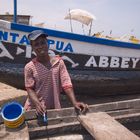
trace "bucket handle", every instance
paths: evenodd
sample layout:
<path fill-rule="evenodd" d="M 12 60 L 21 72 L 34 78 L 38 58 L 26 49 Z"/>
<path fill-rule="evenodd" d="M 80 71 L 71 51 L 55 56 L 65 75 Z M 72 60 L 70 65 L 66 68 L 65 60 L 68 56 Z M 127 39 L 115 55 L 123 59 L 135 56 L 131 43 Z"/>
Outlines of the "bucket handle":
<path fill-rule="evenodd" d="M 25 110 L 23 106 L 22 108 L 22 112 L 25 113 Z"/>

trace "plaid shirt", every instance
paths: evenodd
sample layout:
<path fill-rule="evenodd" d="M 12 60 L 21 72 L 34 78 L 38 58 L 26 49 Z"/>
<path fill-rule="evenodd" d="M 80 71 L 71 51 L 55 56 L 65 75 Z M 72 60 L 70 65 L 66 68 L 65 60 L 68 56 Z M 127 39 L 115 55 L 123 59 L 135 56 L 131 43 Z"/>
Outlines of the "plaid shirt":
<path fill-rule="evenodd" d="M 42 105 L 46 107 L 47 109 L 51 109 L 55 108 L 57 109 L 61 108 L 59 97 L 63 87 L 63 89 L 64 89 L 72 87 L 72 85 L 71 80 L 65 65 L 63 60 L 58 56 L 56 56 L 52 58 L 54 62 L 50 69 L 49 69 L 39 62 L 38 62 L 36 58 L 33 59 L 33 60 L 26 64 L 25 69 L 24 67 L 25 83 L 25 87 L 28 88 L 32 88 L 35 92 L 38 98 Z M 33 108 L 35 108 L 30 98 L 27 98 L 24 108 L 26 109 L 24 110 L 30 110 Z"/>

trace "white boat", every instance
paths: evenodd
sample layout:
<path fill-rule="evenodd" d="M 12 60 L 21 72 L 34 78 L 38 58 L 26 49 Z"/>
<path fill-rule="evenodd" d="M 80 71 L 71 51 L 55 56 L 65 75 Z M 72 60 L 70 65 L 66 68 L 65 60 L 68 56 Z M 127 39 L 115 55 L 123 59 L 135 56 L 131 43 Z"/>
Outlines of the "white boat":
<path fill-rule="evenodd" d="M 18 24 L 0 20 L 0 71 L 1 75 L 0 77 L 0 81 L 5 82 L 20 88 L 24 88 L 23 72 L 23 68 L 26 63 L 35 55 L 31 48 L 27 35 L 32 31 L 37 29 L 41 29 L 45 31 L 49 35 L 48 40 L 49 47 L 50 51 L 49 50 L 50 55 L 58 54 L 62 56 L 70 73 L 76 92 L 82 94 L 82 93 L 95 95 L 114 94 L 139 93 L 140 89 L 140 44 L 119 41 L 102 38 L 71 33 L 54 30 L 25 25 Z"/>

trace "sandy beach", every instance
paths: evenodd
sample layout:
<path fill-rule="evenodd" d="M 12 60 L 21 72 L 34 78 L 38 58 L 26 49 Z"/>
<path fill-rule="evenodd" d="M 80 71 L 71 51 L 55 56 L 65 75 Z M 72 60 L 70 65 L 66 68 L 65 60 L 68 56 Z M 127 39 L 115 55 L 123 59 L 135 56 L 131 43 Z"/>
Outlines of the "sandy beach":
<path fill-rule="evenodd" d="M 27 94 L 25 90 L 18 89 L 6 84 L 0 82 L 0 106 L 1 106 L 6 103 L 9 102 L 13 101 L 17 101 L 21 103 L 22 104 L 24 104 L 25 100 L 26 100 Z"/>

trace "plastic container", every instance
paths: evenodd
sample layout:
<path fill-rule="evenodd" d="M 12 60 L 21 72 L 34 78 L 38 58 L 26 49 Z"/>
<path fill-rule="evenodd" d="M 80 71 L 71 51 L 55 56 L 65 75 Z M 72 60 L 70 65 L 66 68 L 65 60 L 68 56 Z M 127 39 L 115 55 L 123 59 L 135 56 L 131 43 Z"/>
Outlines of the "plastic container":
<path fill-rule="evenodd" d="M 2 109 L 1 114 L 4 121 L 5 126 L 9 128 L 16 128 L 23 124 L 25 119 L 24 116 L 24 110 L 21 104 L 20 104 L 16 102 L 12 102 L 10 103 L 9 103 L 5 105 L 4 106 Z"/>

